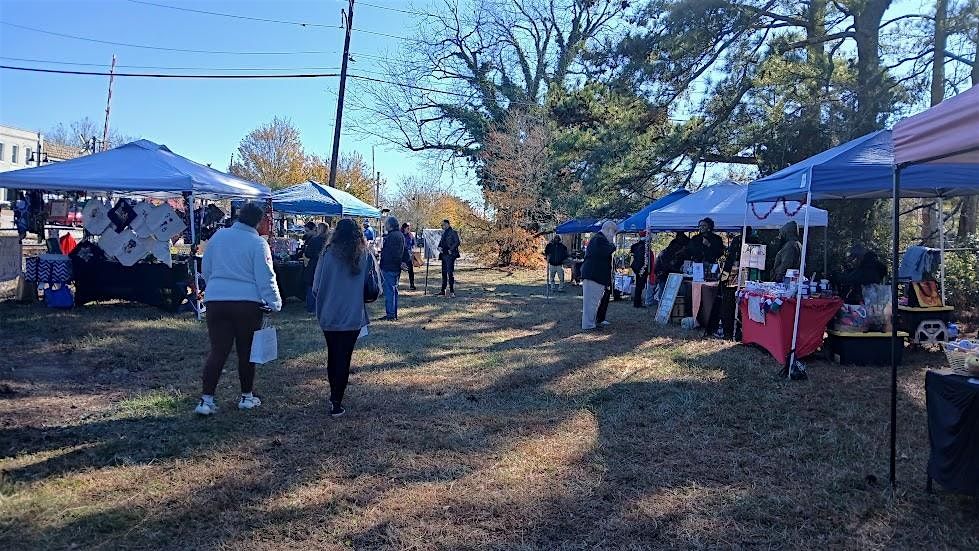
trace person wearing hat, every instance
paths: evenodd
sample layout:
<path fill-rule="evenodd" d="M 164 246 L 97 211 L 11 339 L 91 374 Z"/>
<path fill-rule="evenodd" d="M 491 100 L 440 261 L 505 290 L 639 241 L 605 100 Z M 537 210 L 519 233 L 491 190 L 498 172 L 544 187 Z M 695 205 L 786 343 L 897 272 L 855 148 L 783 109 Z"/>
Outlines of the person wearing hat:
<path fill-rule="evenodd" d="M 630 266 L 635 275 L 635 283 L 633 293 L 633 306 L 636 308 L 643 308 L 643 294 L 646 284 L 648 271 L 646 267 L 647 263 L 648 244 L 646 240 L 647 232 L 641 230 L 639 240 L 630 247 L 630 251 L 632 259 Z"/>
<path fill-rule="evenodd" d="M 779 236 L 783 244 L 776 256 L 774 261 L 773 272 L 773 281 L 778 282 L 782 281 L 787 271 L 791 269 L 797 269 L 801 266 L 802 251 L 802 247 L 799 241 L 798 226 L 795 221 L 789 221 L 780 229 Z"/>
<path fill-rule="evenodd" d="M 553 289 L 560 293 L 564 293 L 565 282 L 564 263 L 569 257 L 569 252 L 567 248 L 563 243 L 559 235 L 555 235 L 552 240 L 545 246 L 544 255 L 547 261 L 547 284 L 549 289 Z M 559 281 L 559 285 L 555 285 L 555 278 Z"/>
<path fill-rule="evenodd" d="M 369 221 L 363 221 L 363 232 L 365 240 L 371 245 L 375 239 L 375 233 L 370 224 Z"/>

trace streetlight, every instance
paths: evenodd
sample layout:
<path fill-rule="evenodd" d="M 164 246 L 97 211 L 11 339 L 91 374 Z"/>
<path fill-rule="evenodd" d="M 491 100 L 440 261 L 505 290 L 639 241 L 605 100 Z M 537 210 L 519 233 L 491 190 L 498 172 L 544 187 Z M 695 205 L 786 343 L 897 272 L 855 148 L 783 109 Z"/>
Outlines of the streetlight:
<path fill-rule="evenodd" d="M 45 164 L 49 162 L 48 154 L 45 152 L 42 153 L 43 144 L 42 135 L 39 131 L 37 134 L 37 147 L 36 151 L 32 152 L 30 157 L 27 161 L 28 163 L 35 162 L 37 166 L 42 166 L 42 160 Z"/>

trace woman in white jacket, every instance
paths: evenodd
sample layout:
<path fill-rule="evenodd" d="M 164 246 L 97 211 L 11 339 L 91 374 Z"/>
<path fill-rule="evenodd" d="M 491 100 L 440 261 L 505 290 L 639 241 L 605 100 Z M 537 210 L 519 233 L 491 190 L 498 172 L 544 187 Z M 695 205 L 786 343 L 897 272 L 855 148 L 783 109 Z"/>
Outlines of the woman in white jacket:
<path fill-rule="evenodd" d="M 256 231 L 264 213 L 258 204 L 248 203 L 240 209 L 237 222 L 230 227 L 219 231 L 210 239 L 202 261 L 202 271 L 206 283 L 207 325 L 211 347 L 203 371 L 203 394 L 195 412 L 201 415 L 210 415 L 217 412 L 214 396 L 219 378 L 233 345 L 236 349 L 241 392 L 238 409 L 248 410 L 261 405 L 261 400 L 253 394 L 255 367 L 250 361 L 253 333 L 261 328 L 264 310 L 280 311 L 282 303 L 273 268 L 269 244 Z"/>

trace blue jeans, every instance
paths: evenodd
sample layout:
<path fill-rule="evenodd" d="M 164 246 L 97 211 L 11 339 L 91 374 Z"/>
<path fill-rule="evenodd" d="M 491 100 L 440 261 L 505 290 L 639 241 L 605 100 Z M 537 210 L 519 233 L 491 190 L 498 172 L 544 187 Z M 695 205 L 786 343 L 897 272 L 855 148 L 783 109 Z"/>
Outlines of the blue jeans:
<path fill-rule="evenodd" d="M 400 275 L 400 270 L 398 271 L 383 271 L 382 275 L 383 281 L 383 288 L 386 314 L 390 317 L 396 317 L 398 306 L 398 287 Z"/>

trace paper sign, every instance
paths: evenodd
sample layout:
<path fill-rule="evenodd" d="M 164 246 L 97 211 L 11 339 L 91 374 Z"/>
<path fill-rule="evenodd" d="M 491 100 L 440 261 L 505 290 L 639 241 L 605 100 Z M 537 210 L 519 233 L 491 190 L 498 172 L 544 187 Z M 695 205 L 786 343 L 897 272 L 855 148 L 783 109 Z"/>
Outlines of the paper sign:
<path fill-rule="evenodd" d="M 672 310 L 683 279 L 683 274 L 671 273 L 668 278 L 662 293 L 655 317 L 655 321 L 661 324 L 665 324 L 669 322 L 670 314 Z"/>
<path fill-rule="evenodd" d="M 439 254 L 438 249 L 438 245 L 441 240 L 443 229 L 423 229 L 423 239 L 425 258 L 428 259 L 437 259 Z"/>
<path fill-rule="evenodd" d="M 704 263 L 694 263 L 692 266 L 692 271 L 693 281 L 697 282 L 701 282 L 705 281 Z"/>

